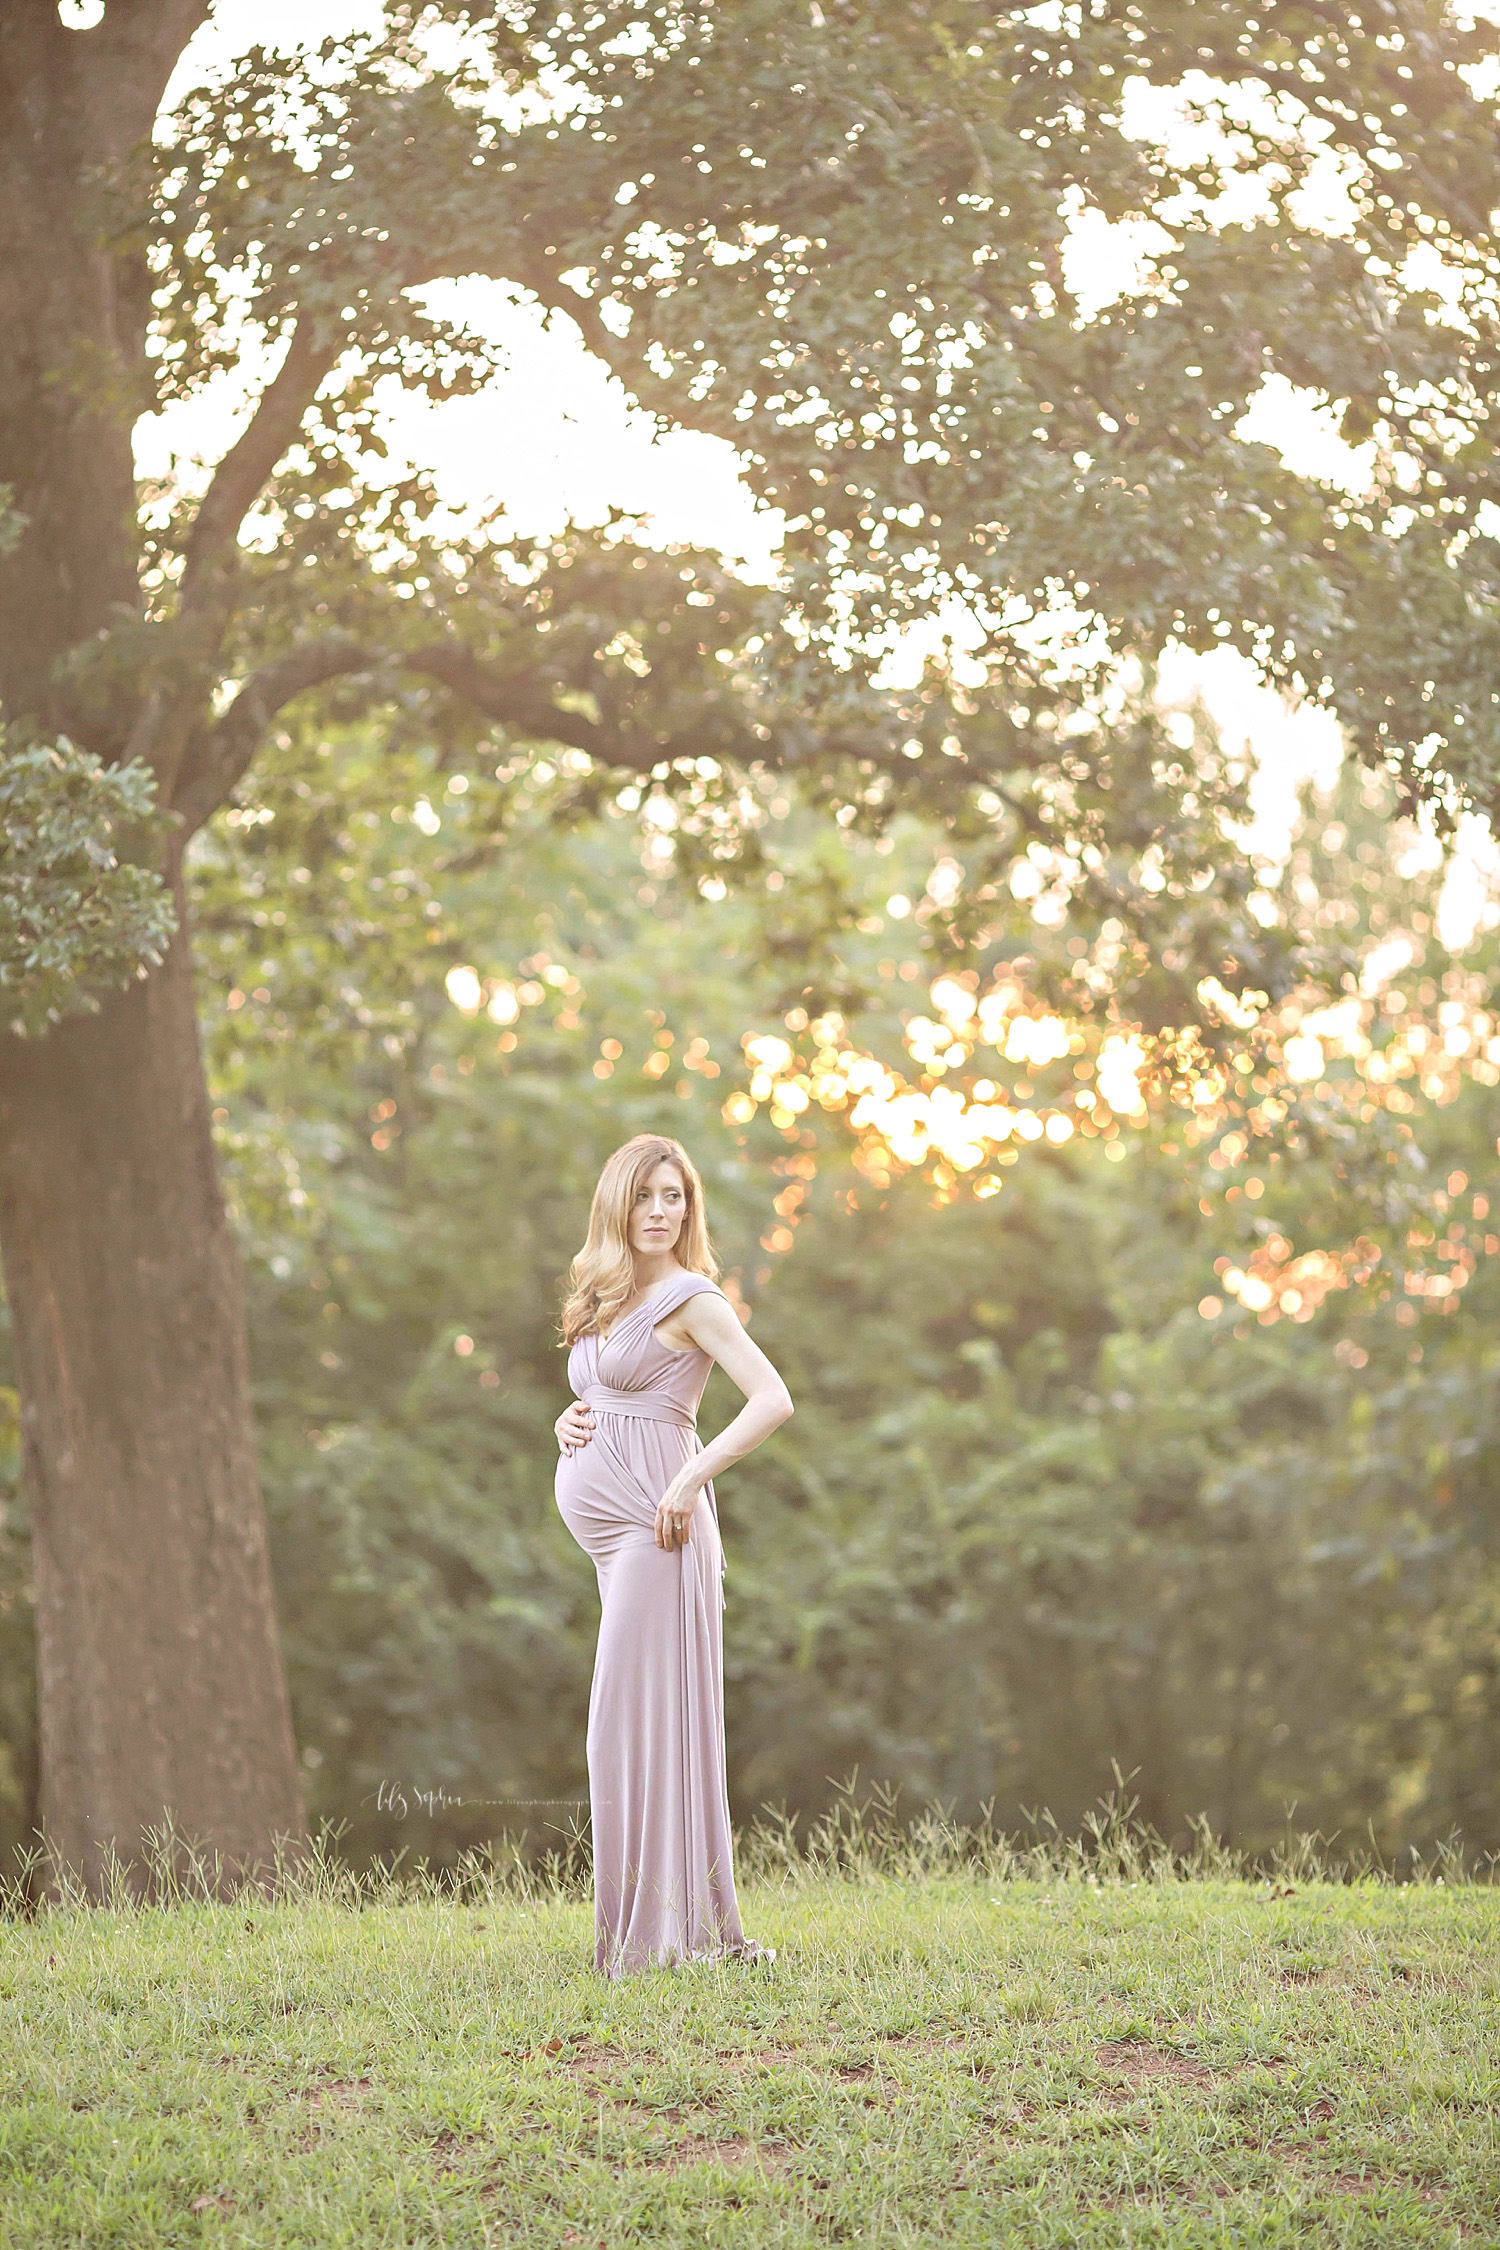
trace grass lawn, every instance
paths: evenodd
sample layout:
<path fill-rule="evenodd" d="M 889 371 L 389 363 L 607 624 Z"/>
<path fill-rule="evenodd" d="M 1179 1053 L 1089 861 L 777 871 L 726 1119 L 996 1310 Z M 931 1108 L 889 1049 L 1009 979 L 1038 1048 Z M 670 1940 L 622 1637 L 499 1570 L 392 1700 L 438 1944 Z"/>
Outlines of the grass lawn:
<path fill-rule="evenodd" d="M 746 1928 L 781 1948 L 776 1964 L 655 1971 L 610 1985 L 592 1973 L 589 1906 L 499 1893 L 469 1906 L 420 1896 L 57 1912 L 6 1926 L 1 2007 L 0 2240 L 10 2250 L 78 2245 L 737 2244 L 1500 2244 L 1500 1889 L 1459 1884 L 1300 1884 L 1290 1897 L 1249 1882 L 1007 1882 L 961 1875 L 743 1885 Z"/>

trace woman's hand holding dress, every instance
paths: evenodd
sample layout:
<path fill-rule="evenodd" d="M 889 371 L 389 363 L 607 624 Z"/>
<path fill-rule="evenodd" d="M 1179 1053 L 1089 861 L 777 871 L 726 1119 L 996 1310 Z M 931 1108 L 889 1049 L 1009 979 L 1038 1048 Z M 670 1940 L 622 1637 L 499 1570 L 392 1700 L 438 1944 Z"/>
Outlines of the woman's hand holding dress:
<path fill-rule="evenodd" d="M 692 1518 L 700 1500 L 705 1479 L 702 1473 L 700 1456 L 686 1463 L 669 1485 L 658 1503 L 654 1528 L 655 1544 L 669 1551 L 674 1551 L 688 1543 Z"/>

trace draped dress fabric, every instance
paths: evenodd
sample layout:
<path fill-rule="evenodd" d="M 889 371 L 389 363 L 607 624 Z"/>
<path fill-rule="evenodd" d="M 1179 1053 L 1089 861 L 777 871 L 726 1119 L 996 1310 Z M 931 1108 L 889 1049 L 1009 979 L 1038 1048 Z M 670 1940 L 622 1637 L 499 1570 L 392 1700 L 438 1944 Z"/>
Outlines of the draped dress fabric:
<path fill-rule="evenodd" d="M 595 1417 L 589 1442 L 558 1462 L 555 1497 L 565 1525 L 595 1563 L 602 1607 L 587 1736 L 596 1901 L 596 1967 L 608 1977 L 654 1965 L 761 1951 L 745 1940 L 735 1891 L 725 1765 L 722 1647 L 723 1552 L 711 1483 L 691 1517 L 688 1543 L 670 1552 L 654 1543 L 656 1505 L 675 1475 L 699 1448 L 695 1417 L 713 1360 L 700 1349 L 671 1350 L 658 1340 L 654 1329 L 694 1295 L 717 1290 L 705 1276 L 683 1272 L 617 1321 L 605 1339 L 590 1333 L 573 1345 L 568 1364 L 569 1384 Z"/>

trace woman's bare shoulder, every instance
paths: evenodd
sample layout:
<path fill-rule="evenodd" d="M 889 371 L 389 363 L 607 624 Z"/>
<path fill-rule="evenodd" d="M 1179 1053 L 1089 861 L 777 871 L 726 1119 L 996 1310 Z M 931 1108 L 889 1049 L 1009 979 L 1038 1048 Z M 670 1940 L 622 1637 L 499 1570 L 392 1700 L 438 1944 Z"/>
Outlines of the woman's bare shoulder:
<path fill-rule="evenodd" d="M 704 1349 L 713 1349 L 715 1344 L 737 1339 L 745 1333 L 740 1317 L 731 1301 L 716 1285 L 709 1283 L 684 1301 L 671 1317 L 670 1325 L 678 1327 Z"/>
<path fill-rule="evenodd" d="M 707 1277 L 693 1275 L 688 1277 L 695 1285 L 691 1292 L 684 1295 L 653 1326 L 658 1336 L 681 1347 L 693 1343 L 703 1346 L 702 1325 L 707 1307 L 721 1308 L 733 1317 L 728 1301 Z"/>

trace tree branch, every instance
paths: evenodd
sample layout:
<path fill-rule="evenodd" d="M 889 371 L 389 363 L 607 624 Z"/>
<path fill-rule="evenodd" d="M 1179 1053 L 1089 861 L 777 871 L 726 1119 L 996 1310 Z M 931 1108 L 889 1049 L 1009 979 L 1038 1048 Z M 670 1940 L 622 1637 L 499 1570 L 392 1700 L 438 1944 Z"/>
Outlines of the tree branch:
<path fill-rule="evenodd" d="M 577 712 L 561 709 L 532 680 L 484 663 L 457 641 L 436 643 L 392 658 L 400 665 L 433 678 L 484 715 L 524 733 L 583 750 L 602 763 L 634 768 L 642 762 L 652 763 L 661 753 L 651 746 L 639 746 Z"/>
<path fill-rule="evenodd" d="M 184 621 L 222 609 L 240 526 L 278 461 L 297 436 L 308 405 L 343 346 L 343 336 L 319 337 L 306 317 L 295 330 L 279 371 L 263 392 L 248 426 L 220 463 L 201 502 L 186 545 L 180 614 Z"/>
<path fill-rule="evenodd" d="M 592 722 L 584 714 L 559 707 L 535 681 L 485 663 L 458 642 L 436 642 L 412 651 L 377 651 L 349 635 L 334 634 L 301 644 L 249 676 L 220 720 L 200 737 L 172 803 L 189 834 L 205 823 L 243 777 L 276 715 L 300 694 L 331 679 L 396 668 L 426 675 L 489 718 L 536 739 L 582 749 L 599 763 L 637 772 L 679 749 L 649 738 L 637 738 Z"/>
<path fill-rule="evenodd" d="M 263 392 L 246 429 L 220 463 L 201 502 L 187 540 L 178 615 L 173 629 L 187 663 L 185 680 L 157 685 L 147 696 L 133 728 L 126 754 L 143 756 L 155 769 L 163 795 L 184 813 L 192 806 L 191 826 L 201 825 L 243 769 L 240 764 L 228 784 L 220 785 L 220 729 L 205 730 L 201 718 L 205 670 L 214 660 L 233 610 L 239 526 L 279 460 L 297 435 L 306 409 L 343 345 L 343 337 L 321 338 L 306 321 L 293 331 L 281 368 Z M 233 763 L 233 744 L 223 753 Z"/>
<path fill-rule="evenodd" d="M 173 800 L 173 808 L 181 817 L 189 834 L 204 824 L 242 778 L 278 712 L 299 694 L 332 678 L 369 671 L 377 659 L 352 636 L 332 635 L 302 645 L 250 675 L 220 720 L 200 738 L 198 758 L 185 760 L 183 781 Z"/>

